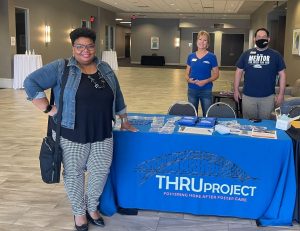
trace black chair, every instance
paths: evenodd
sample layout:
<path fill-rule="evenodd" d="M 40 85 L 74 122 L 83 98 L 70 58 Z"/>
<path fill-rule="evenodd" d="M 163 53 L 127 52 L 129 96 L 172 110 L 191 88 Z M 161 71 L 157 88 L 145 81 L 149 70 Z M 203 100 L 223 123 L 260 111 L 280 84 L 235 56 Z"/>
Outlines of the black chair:
<path fill-rule="evenodd" d="M 218 102 L 213 104 L 208 108 L 206 115 L 206 117 L 210 117 L 225 118 L 236 118 L 236 114 L 234 110 L 229 104 L 222 102 Z"/>
<path fill-rule="evenodd" d="M 291 118 L 293 118 L 300 115 L 300 105 L 296 106 L 295 106 L 289 111 L 288 116 Z"/>
<path fill-rule="evenodd" d="M 168 115 L 188 116 L 197 116 L 197 112 L 194 106 L 194 105 L 189 102 L 183 101 L 178 101 L 174 103 L 173 103 L 168 110 Z"/>

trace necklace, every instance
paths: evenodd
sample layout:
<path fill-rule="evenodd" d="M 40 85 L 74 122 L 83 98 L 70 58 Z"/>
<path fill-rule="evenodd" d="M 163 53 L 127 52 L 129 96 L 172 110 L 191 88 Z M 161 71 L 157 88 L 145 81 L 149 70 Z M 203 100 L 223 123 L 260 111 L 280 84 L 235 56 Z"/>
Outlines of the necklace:
<path fill-rule="evenodd" d="M 106 82 L 101 72 L 97 71 L 97 73 L 98 79 L 95 78 L 90 75 L 87 76 L 87 78 L 92 82 L 90 83 L 94 84 L 94 87 L 97 88 L 101 89 L 105 88 L 106 84 Z"/>

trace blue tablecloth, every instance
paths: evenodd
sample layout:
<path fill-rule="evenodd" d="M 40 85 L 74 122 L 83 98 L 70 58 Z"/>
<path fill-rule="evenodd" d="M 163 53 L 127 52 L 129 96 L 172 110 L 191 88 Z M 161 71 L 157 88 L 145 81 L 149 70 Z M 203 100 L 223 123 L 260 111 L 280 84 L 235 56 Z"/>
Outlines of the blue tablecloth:
<path fill-rule="evenodd" d="M 176 127 L 174 134 L 164 134 L 149 132 L 150 124 L 146 123 L 137 126 L 140 132 L 114 131 L 114 156 L 110 175 L 100 202 L 102 214 L 111 215 L 115 212 L 117 207 L 188 213 L 199 215 L 227 216 L 253 219 L 257 219 L 259 225 L 265 226 L 270 225 L 292 225 L 292 219 L 296 192 L 293 152 L 292 141 L 284 131 L 277 130 L 278 139 L 270 139 L 233 135 L 221 135 L 216 132 L 212 135 L 199 135 L 179 133 Z M 275 121 L 264 121 L 251 125 L 266 126 L 270 129 L 275 130 Z M 239 119 L 240 124 L 251 124 L 248 120 Z"/>

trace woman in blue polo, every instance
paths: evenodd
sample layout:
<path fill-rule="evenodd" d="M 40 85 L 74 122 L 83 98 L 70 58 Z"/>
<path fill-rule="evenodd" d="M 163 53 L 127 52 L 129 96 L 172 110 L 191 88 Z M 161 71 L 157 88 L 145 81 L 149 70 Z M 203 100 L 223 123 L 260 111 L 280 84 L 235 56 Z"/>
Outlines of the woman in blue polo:
<path fill-rule="evenodd" d="M 190 54 L 187 59 L 187 65 L 186 70 L 185 77 L 188 83 L 188 101 L 194 105 L 198 112 L 199 100 L 200 100 L 202 111 L 204 117 L 209 107 L 212 103 L 212 82 L 216 80 L 219 76 L 219 72 L 217 60 L 216 56 L 212 53 L 207 50 L 210 41 L 210 37 L 208 32 L 204 31 L 200 31 L 197 36 L 197 44 L 198 50 L 195 52 Z"/>

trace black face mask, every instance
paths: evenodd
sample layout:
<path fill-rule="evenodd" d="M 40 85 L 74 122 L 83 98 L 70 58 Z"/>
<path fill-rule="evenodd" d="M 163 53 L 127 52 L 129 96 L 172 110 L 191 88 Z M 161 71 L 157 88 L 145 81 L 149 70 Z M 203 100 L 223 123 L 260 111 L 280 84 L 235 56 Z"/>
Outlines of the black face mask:
<path fill-rule="evenodd" d="M 262 49 L 266 47 L 267 47 L 269 42 L 268 43 L 268 39 L 258 39 L 260 40 L 256 40 L 256 42 L 255 42 L 257 47 Z"/>

